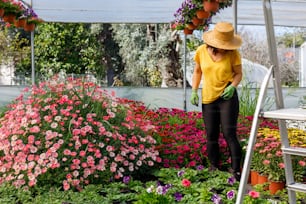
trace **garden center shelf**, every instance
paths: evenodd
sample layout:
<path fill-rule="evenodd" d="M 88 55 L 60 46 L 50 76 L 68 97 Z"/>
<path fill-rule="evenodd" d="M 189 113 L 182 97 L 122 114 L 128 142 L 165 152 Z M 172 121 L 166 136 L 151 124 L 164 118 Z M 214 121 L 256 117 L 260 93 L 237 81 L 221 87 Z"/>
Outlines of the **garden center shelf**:
<path fill-rule="evenodd" d="M 270 111 L 262 112 L 261 116 L 265 118 L 281 119 L 294 120 L 305 120 L 306 122 L 306 109 L 298 108 L 291 108 L 287 109 L 282 109 Z"/>
<path fill-rule="evenodd" d="M 288 109 L 281 109 L 270 111 L 260 113 L 262 117 L 267 118 L 277 119 L 286 120 L 301 120 L 306 121 L 306 109 L 298 108 L 292 108 Z M 306 148 L 294 147 L 292 147 L 288 145 L 283 145 L 282 150 L 284 155 L 291 155 L 306 156 Z M 306 184 L 294 182 L 292 178 L 292 181 L 293 183 L 287 184 L 287 188 L 290 190 L 295 191 L 305 192 L 306 194 Z M 290 171 L 289 173 L 291 177 L 293 176 L 292 175 Z"/>
<path fill-rule="evenodd" d="M 298 191 L 306 193 L 306 184 L 298 183 L 292 183 L 294 184 L 289 184 L 287 185 L 287 189 L 295 191 Z"/>

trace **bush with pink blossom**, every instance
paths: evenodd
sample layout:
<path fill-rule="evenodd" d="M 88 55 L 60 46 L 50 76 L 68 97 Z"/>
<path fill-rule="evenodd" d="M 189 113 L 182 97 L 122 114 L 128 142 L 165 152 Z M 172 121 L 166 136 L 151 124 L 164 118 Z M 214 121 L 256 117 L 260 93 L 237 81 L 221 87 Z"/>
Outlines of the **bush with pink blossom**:
<path fill-rule="evenodd" d="M 62 186 L 64 190 L 73 189 L 81 189 L 86 185 L 92 183 L 102 183 L 112 178 L 116 179 L 128 175 L 138 174 L 152 168 L 161 161 L 159 153 L 155 148 L 156 141 L 151 134 L 156 131 L 155 126 L 141 114 L 133 110 L 135 105 L 126 100 L 116 98 L 93 83 L 84 80 L 68 78 L 65 82 L 55 78 L 47 82 L 44 82 L 27 90 L 10 105 L 0 119 L 0 184 L 7 182 L 19 187 L 29 187 L 43 185 Z"/>

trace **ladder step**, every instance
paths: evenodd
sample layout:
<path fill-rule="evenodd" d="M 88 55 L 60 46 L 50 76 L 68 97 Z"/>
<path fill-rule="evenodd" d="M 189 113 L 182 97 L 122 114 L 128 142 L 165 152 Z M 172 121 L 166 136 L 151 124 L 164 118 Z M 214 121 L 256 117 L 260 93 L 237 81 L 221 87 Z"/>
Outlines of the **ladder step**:
<path fill-rule="evenodd" d="M 282 148 L 283 154 L 297 155 L 302 156 L 306 156 L 306 148 L 294 147 L 284 147 Z"/>
<path fill-rule="evenodd" d="M 306 184 L 300 183 L 295 183 L 287 185 L 287 187 L 289 190 L 298 191 L 306 193 Z"/>
<path fill-rule="evenodd" d="M 298 108 L 289 108 L 287 109 L 282 109 L 270 111 L 266 111 L 261 113 L 261 116 L 265 118 L 281 119 L 290 120 L 305 120 L 306 122 L 306 109 Z"/>

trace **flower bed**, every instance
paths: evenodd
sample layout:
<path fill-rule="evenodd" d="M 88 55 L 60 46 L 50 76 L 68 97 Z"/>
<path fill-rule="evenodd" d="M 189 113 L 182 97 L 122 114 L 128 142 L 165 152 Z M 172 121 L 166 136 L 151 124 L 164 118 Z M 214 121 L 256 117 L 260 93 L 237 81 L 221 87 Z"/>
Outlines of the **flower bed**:
<path fill-rule="evenodd" d="M 93 83 L 78 79 L 68 79 L 64 81 L 55 78 L 29 90 L 12 102 L 1 115 L 0 122 L 0 186 L 13 185 L 23 190 L 30 190 L 31 197 L 41 193 L 36 189 L 51 189 L 61 196 L 61 191 L 76 190 L 86 192 L 91 188 L 99 192 L 101 198 L 115 202 L 131 200 L 144 203 L 148 197 L 160 201 L 164 200 L 185 203 L 190 200 L 196 203 L 201 201 L 231 203 L 236 195 L 238 184 L 228 185 L 228 179 L 232 176 L 227 172 L 208 172 L 207 163 L 205 134 L 202 116 L 200 112 L 186 112 L 182 110 L 161 108 L 155 110 L 149 109 L 141 102 L 117 98 L 113 95 L 106 92 Z M 269 120 L 261 120 L 258 141 L 269 140 L 264 147 L 277 147 L 277 122 Z M 247 145 L 253 117 L 245 117 L 239 116 L 238 134 L 242 147 Z M 220 133 L 220 146 L 223 153 L 222 164 L 225 169 L 230 166 L 227 144 Z M 304 145 L 305 132 L 290 130 L 291 141 L 298 145 Z M 270 198 L 264 191 L 254 189 L 262 195 L 257 199 L 257 193 L 250 193 L 247 199 L 255 200 L 254 203 L 263 198 Z M 302 179 L 304 163 L 298 162 L 300 173 L 298 178 Z M 187 172 L 182 178 L 176 174 L 181 171 Z M 91 187 L 91 184 L 103 185 L 103 187 Z M 274 155 L 279 155 L 276 150 L 270 151 Z M 0 197 L 5 197 L 0 190 Z"/>

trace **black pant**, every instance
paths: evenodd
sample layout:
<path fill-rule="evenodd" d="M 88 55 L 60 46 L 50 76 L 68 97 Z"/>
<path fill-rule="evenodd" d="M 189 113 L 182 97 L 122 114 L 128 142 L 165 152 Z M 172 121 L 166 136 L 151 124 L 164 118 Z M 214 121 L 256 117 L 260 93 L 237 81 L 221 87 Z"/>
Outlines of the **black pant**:
<path fill-rule="evenodd" d="M 230 153 L 231 157 L 232 167 L 234 171 L 240 171 L 240 165 L 242 154 L 241 147 L 236 134 L 237 128 L 237 123 L 239 111 L 239 102 L 237 93 L 236 91 L 231 99 L 227 100 L 220 98 L 213 102 L 209 104 L 202 104 L 202 112 L 205 126 L 206 130 L 207 140 L 207 149 L 208 157 L 210 164 L 216 167 L 219 167 L 220 154 L 219 145 L 218 141 L 220 132 L 220 126 L 221 126 L 223 134 L 229 148 Z"/>

